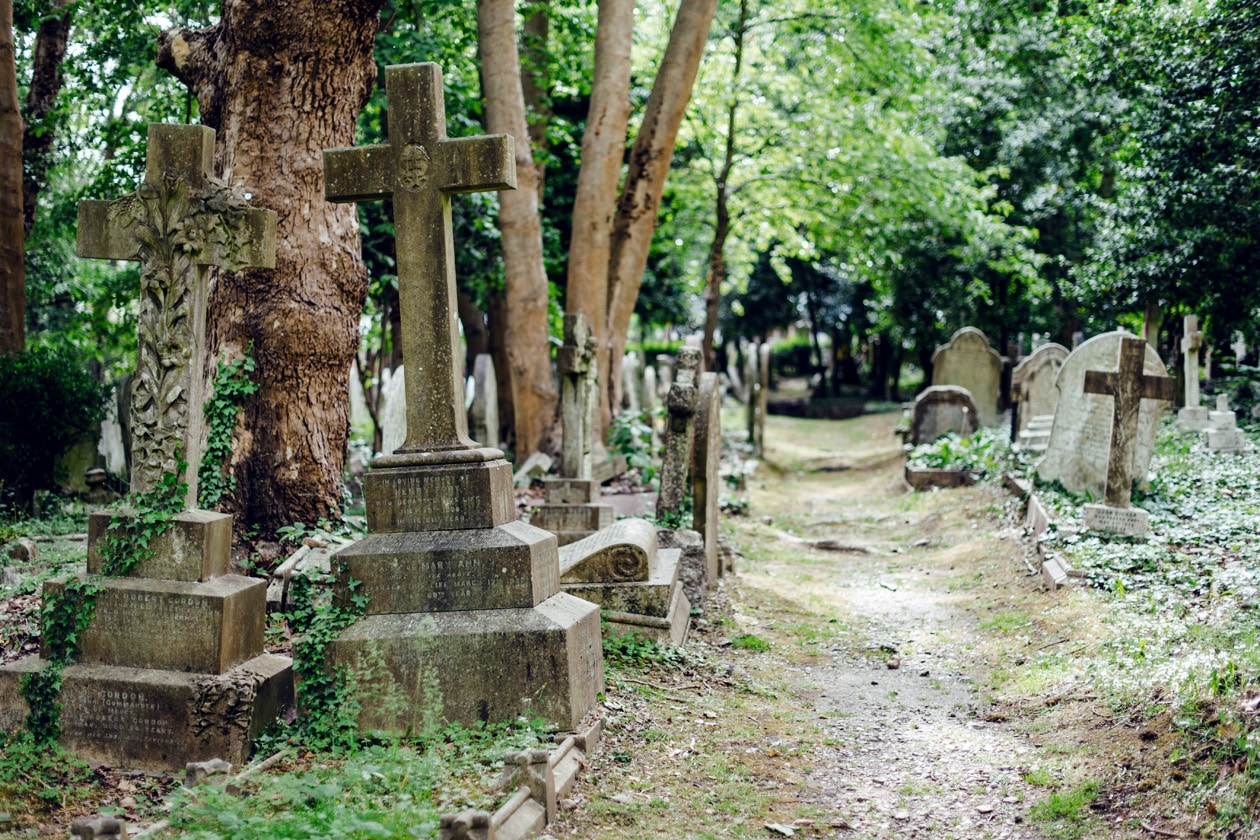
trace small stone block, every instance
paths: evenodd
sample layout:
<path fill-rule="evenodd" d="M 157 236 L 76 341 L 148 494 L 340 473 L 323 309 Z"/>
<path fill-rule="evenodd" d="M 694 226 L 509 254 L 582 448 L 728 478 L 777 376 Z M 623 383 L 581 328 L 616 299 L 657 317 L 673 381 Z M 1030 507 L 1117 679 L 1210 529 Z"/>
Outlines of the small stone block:
<path fill-rule="evenodd" d="M 266 590 L 265 581 L 236 575 L 225 575 L 204 583 L 128 578 L 102 579 L 91 625 L 80 635 L 80 662 L 217 675 L 262 652 Z M 45 593 L 61 590 L 63 584 L 59 580 L 45 583 Z"/>
<path fill-rule="evenodd" d="M 338 569 L 335 593 L 344 600 L 347 580 L 362 581 L 362 592 L 368 596 L 366 614 L 415 613 L 458 610 L 527 608 L 536 606 L 559 591 L 555 536 L 525 523 L 516 521 L 482 531 L 429 531 L 406 533 L 370 534 L 335 554 L 334 567 Z"/>
<path fill-rule="evenodd" d="M 531 515 L 530 522 L 533 526 L 553 533 L 572 532 L 581 532 L 592 533 L 610 527 L 613 523 L 614 512 L 611 505 L 603 504 L 585 504 L 563 505 L 547 504 L 541 506 Z"/>
<path fill-rule="evenodd" d="M 1208 424 L 1208 408 L 1201 406 L 1186 406 L 1178 410 L 1178 419 L 1182 427 L 1188 430 L 1200 431 L 1207 428 Z"/>
<path fill-rule="evenodd" d="M 377 469 L 366 473 L 364 485 L 368 529 L 372 534 L 492 528 L 515 520 L 511 467 L 505 460 L 447 465 Z"/>
<path fill-rule="evenodd" d="M 205 581 L 230 573 L 230 551 L 233 519 L 231 515 L 201 510 L 188 510 L 175 515 L 169 529 L 153 539 L 151 557 L 140 561 L 127 577 L 152 578 L 183 581 Z M 103 563 L 98 544 L 106 534 L 112 516 L 134 517 L 133 511 L 99 511 L 90 515 L 88 527 L 87 567 L 89 574 L 101 574 Z"/>
<path fill-rule="evenodd" d="M 1101 504 L 1088 504 L 1084 506 L 1084 526 L 1090 530 L 1130 536 L 1145 536 L 1149 527 L 1149 514 L 1140 508 L 1118 508 Z"/>
<path fill-rule="evenodd" d="M 1242 430 L 1236 428 L 1222 429 L 1209 428 L 1206 432 L 1208 448 L 1213 451 L 1237 453 L 1248 451 L 1250 447 L 1250 443 Z"/>
<path fill-rule="evenodd" d="M 602 615 L 609 634 L 636 633 L 665 645 L 681 646 L 685 643 L 690 625 L 690 603 L 681 587 L 676 587 L 668 613 L 665 617 L 647 616 L 639 614 L 604 610 Z"/>
<path fill-rule="evenodd" d="M 568 505 L 597 504 L 602 502 L 600 484 L 592 479 L 560 478 L 547 477 L 543 481 L 546 502 L 549 504 Z"/>
<path fill-rule="evenodd" d="M 15 540 L 9 547 L 7 553 L 10 560 L 19 565 L 28 565 L 36 562 L 38 558 L 38 546 L 33 539 L 23 537 Z"/>
<path fill-rule="evenodd" d="M 548 819 L 545 807 L 532 797 L 528 788 L 522 787 L 491 817 L 491 839 L 496 840 L 528 840 L 537 836 L 546 826 Z"/>
<path fill-rule="evenodd" d="M 205 783 L 211 779 L 224 780 L 230 775 L 232 768 L 231 764 L 221 759 L 216 758 L 207 761 L 191 762 L 186 765 L 184 787 L 191 787 Z"/>
<path fill-rule="evenodd" d="M 1207 429 L 1222 431 L 1236 429 L 1236 413 L 1230 410 L 1223 411 L 1212 411 L 1208 413 L 1208 418 Z"/>
<path fill-rule="evenodd" d="M 908 464 L 905 468 L 905 480 L 916 492 L 936 488 L 953 488 L 973 485 L 975 480 L 971 471 L 958 469 L 926 468 L 913 467 Z"/>
<path fill-rule="evenodd" d="M 1043 562 L 1042 569 L 1043 579 L 1049 590 L 1055 591 L 1069 584 L 1069 578 L 1059 561 L 1055 558 L 1046 558 Z"/>
<path fill-rule="evenodd" d="M 439 840 L 496 840 L 496 835 L 493 829 L 490 814 L 484 811 L 467 810 L 461 813 L 444 815 L 440 816 L 439 835 Z"/>
<path fill-rule="evenodd" d="M 528 487 L 534 479 L 541 478 L 551 469 L 553 461 L 549 454 L 537 452 L 530 456 L 526 460 L 516 471 L 513 476 L 514 487 Z"/>
<path fill-rule="evenodd" d="M 1053 520 L 1041 499 L 1037 495 L 1033 494 L 1028 497 L 1028 504 L 1024 524 L 1029 533 L 1034 536 L 1040 535 L 1052 524 Z"/>
<path fill-rule="evenodd" d="M 98 816 L 89 818 L 82 818 L 72 821 L 71 828 L 71 836 L 85 840 L 94 840 L 98 838 L 128 838 L 127 824 L 115 817 L 107 816 Z"/>

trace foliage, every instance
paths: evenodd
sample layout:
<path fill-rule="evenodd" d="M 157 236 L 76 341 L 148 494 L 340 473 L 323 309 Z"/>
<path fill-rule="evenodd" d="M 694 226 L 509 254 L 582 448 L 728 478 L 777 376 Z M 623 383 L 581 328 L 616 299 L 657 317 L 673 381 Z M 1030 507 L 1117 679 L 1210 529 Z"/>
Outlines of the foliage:
<path fill-rule="evenodd" d="M 1030 820 L 1034 822 L 1059 822 L 1078 823 L 1089 818 L 1088 807 L 1099 795 L 1100 785 L 1093 781 L 1087 781 L 1076 787 L 1064 792 L 1054 792 L 1046 801 L 1035 803 L 1029 810 Z"/>
<path fill-rule="evenodd" d="M 907 460 L 909 465 L 920 468 L 954 469 L 971 471 L 982 477 L 997 478 L 1014 463 L 1009 439 L 1003 430 L 985 427 L 968 437 L 961 437 L 954 433 L 947 433 L 931 443 L 922 444 L 909 450 Z"/>
<path fill-rule="evenodd" d="M 652 429 L 647 423 L 642 412 L 623 411 L 612 419 L 608 435 L 608 445 L 612 453 L 625 456 L 629 467 L 638 470 L 644 483 L 649 483 L 656 474 L 657 469 L 652 449 Z"/>
<path fill-rule="evenodd" d="M 646 667 L 656 663 L 676 662 L 686 657 L 683 649 L 662 644 L 638 632 L 623 633 L 610 631 L 602 618 L 604 626 L 603 639 L 603 650 L 605 661 L 610 664 Z"/>
<path fill-rule="evenodd" d="M 223 496 L 235 489 L 235 476 L 226 470 L 231 451 L 235 426 L 242 411 L 244 399 L 257 391 L 260 386 L 250 377 L 255 368 L 253 357 L 247 354 L 231 362 L 224 360 L 217 365 L 213 394 L 204 404 L 203 411 L 207 434 L 201 462 L 198 469 L 198 493 L 200 506 L 206 509 L 214 509 Z"/>
<path fill-rule="evenodd" d="M 54 742 L 41 741 L 25 730 L 6 734 L 0 732 L 0 800 L 21 804 L 37 812 L 59 807 L 63 808 L 91 795 L 91 785 L 94 775 L 86 763 L 75 758 Z"/>
<path fill-rule="evenodd" d="M 770 650 L 770 644 L 756 635 L 750 634 L 742 634 L 732 638 L 731 643 L 734 648 L 758 652 L 764 652 Z"/>
<path fill-rule="evenodd" d="M 22 510 L 28 509 L 36 490 L 54 487 L 55 460 L 100 421 L 104 412 L 105 391 L 73 354 L 60 350 L 34 349 L 18 354 L 0 356 L 0 503 L 14 505 Z"/>

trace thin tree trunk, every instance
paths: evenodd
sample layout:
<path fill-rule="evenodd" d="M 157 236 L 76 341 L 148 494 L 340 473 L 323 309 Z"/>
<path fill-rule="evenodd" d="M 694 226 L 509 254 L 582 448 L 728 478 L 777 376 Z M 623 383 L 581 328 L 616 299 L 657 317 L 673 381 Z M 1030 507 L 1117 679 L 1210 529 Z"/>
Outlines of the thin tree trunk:
<path fill-rule="evenodd" d="M 488 131 L 514 136 L 518 189 L 499 193 L 499 221 L 505 268 L 505 302 L 509 319 L 505 343 L 513 391 L 516 455 L 519 461 L 539 450 L 554 420 L 558 398 L 551 371 L 548 319 L 549 292 L 543 259 L 541 222 L 537 186 L 538 173 L 534 165 L 526 119 L 512 0 L 477 0 L 479 50 L 482 56 L 482 85 Z"/>
<path fill-rule="evenodd" d="M 714 370 L 714 341 L 718 320 L 722 284 L 727 274 L 723 248 L 730 232 L 729 200 L 731 193 L 729 182 L 734 162 L 739 94 L 739 79 L 742 67 L 744 40 L 747 23 L 748 1 L 740 0 L 739 16 L 734 33 L 734 64 L 730 85 L 730 100 L 727 116 L 727 130 L 722 163 L 716 182 L 716 216 L 714 238 L 710 252 L 709 271 L 704 294 L 706 313 L 702 348 L 706 370 Z"/>
<path fill-rule="evenodd" d="M 523 31 L 521 40 L 522 60 L 521 77 L 523 96 L 526 107 L 529 133 L 536 163 L 538 196 L 540 207 L 544 202 L 545 170 L 544 159 L 548 146 L 547 133 L 550 116 L 549 33 L 550 11 L 550 0 L 532 0 L 522 5 Z"/>
<path fill-rule="evenodd" d="M 630 107 L 631 46 L 635 0 L 600 0 L 594 52 L 594 74 L 590 104 L 581 147 L 581 162 L 573 210 L 572 237 L 567 269 L 566 314 L 583 313 L 594 334 L 603 395 L 612 393 L 608 380 L 610 344 L 607 339 L 607 304 L 611 232 L 622 165 L 624 158 Z M 612 405 L 606 397 L 600 401 L 600 440 L 611 421 Z"/>
<path fill-rule="evenodd" d="M 53 13 L 41 22 L 36 35 L 32 60 L 32 71 L 25 112 L 27 124 L 23 142 L 24 179 L 23 184 L 24 220 L 25 230 L 28 236 L 34 224 L 39 194 L 44 185 L 54 134 L 51 125 L 45 125 L 44 121 L 55 108 L 63 83 L 61 67 L 66 52 L 72 14 L 69 10 L 56 14 L 69 4 L 69 0 L 51 0 L 50 5 Z"/>
<path fill-rule="evenodd" d="M 457 294 L 457 305 L 458 315 L 465 337 L 467 361 L 467 368 L 471 371 L 477 356 L 489 352 L 489 339 L 484 316 L 474 303 L 472 298 L 467 292 L 460 290 Z"/>
<path fill-rule="evenodd" d="M 610 245 L 609 284 L 606 334 L 610 343 L 608 372 L 604 379 L 610 389 L 611 405 L 619 405 L 621 364 L 627 332 L 639 290 L 657 220 L 660 201 L 673 153 L 677 132 L 685 112 L 718 0 L 681 0 L 669 42 L 657 73 L 630 159 L 630 169 L 619 200 Z"/>
<path fill-rule="evenodd" d="M 13 32 L 13 0 L 0 0 L 0 353 L 18 353 L 25 348 L 25 303 L 24 238 L 22 196 L 22 158 L 23 124 L 19 108 Z"/>
<path fill-rule="evenodd" d="M 253 352 L 260 390 L 247 401 L 230 464 L 237 485 L 224 507 L 238 516 L 238 528 L 255 523 L 267 531 L 297 521 L 310 523 L 338 514 L 349 426 L 348 375 L 358 344 L 358 322 L 368 291 L 356 208 L 323 200 L 323 150 L 355 143 L 355 121 L 376 80 L 373 47 L 382 0 L 237 0 L 222 3 L 220 23 L 202 30 L 168 29 L 159 39 L 158 64 L 180 78 L 197 97 L 203 123 L 217 130 L 216 161 L 224 179 L 253 193 L 253 204 L 278 211 L 276 269 L 217 274 L 211 290 L 207 331 L 212 366 L 217 358 Z"/>
<path fill-rule="evenodd" d="M 495 291 L 490 294 L 487 305 L 487 322 L 489 351 L 495 366 L 499 407 L 500 441 L 505 447 L 514 447 L 515 435 L 513 389 L 511 385 L 511 374 L 506 347 L 507 325 L 508 318 L 502 293 Z"/>

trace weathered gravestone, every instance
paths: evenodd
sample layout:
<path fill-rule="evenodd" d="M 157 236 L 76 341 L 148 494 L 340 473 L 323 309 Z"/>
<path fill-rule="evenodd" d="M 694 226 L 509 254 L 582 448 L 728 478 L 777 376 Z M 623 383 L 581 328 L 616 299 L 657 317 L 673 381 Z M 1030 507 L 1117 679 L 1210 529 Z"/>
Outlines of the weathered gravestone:
<path fill-rule="evenodd" d="M 490 448 L 497 448 L 499 444 L 499 422 L 497 380 L 492 356 L 488 354 L 478 354 L 474 362 L 474 395 L 472 407 L 469 413 L 470 429 L 470 438 Z"/>
<path fill-rule="evenodd" d="M 745 421 L 748 443 L 755 447 L 757 430 L 757 404 L 759 397 L 759 376 L 758 372 L 759 352 L 759 346 L 754 344 L 746 344 L 744 348 L 744 374 L 746 399 L 745 404 Z"/>
<path fill-rule="evenodd" d="M 1119 358 L 1113 371 L 1109 365 L 1100 370 L 1091 368 L 1084 371 L 1083 394 L 1109 398 L 1113 407 L 1103 504 L 1086 504 L 1084 510 L 1086 528 L 1140 536 L 1146 534 L 1149 518 L 1145 510 L 1130 507 L 1134 472 L 1135 453 L 1138 447 L 1139 413 L 1144 402 L 1163 403 L 1172 402 L 1175 390 L 1175 380 L 1163 374 L 1146 374 L 1145 369 L 1145 355 L 1148 345 L 1144 339 L 1127 336 L 1120 339 Z"/>
<path fill-rule="evenodd" d="M 719 504 L 721 443 L 720 413 L 721 407 L 721 391 L 716 372 L 701 373 L 693 440 L 691 469 L 693 504 L 693 528 L 703 537 L 705 556 L 704 571 L 705 585 L 712 585 L 724 571 L 720 565 L 718 548 L 720 508 Z"/>
<path fill-rule="evenodd" d="M 975 401 L 966 389 L 958 386 L 931 386 L 923 391 L 916 399 L 913 407 L 909 432 L 909 442 L 914 445 L 930 443 L 949 432 L 965 437 L 975 433 L 978 427 L 978 411 Z"/>
<path fill-rule="evenodd" d="M 681 515 L 688 492 L 687 475 L 690 468 L 694 418 L 699 397 L 697 380 L 703 355 L 697 348 L 684 347 L 678 352 L 674 382 L 667 395 L 667 420 L 656 514 L 658 521 L 677 520 Z"/>
<path fill-rule="evenodd" d="M 391 372 L 386 370 L 388 376 L 382 384 L 380 416 L 382 445 L 382 454 L 391 454 L 406 440 L 407 426 L 407 398 L 405 386 L 405 365 L 400 365 Z"/>
<path fill-rule="evenodd" d="M 1245 435 L 1236 425 L 1236 413 L 1229 409 L 1228 396 L 1220 393 L 1217 398 L 1217 409 L 1210 413 L 1206 432 L 1208 448 L 1214 451 L 1234 453 L 1244 453 L 1251 451 L 1251 446 Z"/>
<path fill-rule="evenodd" d="M 656 527 L 644 519 L 624 519 L 584 539 L 562 547 L 560 554 L 561 583 L 565 591 L 577 597 L 599 604 L 605 621 L 613 633 L 636 632 L 665 643 L 680 645 L 685 641 L 689 624 L 690 606 L 679 577 L 681 551 L 676 548 L 663 548 L 659 546 Z"/>
<path fill-rule="evenodd" d="M 468 438 L 457 339 L 451 200 L 453 193 L 514 188 L 516 179 L 512 138 L 508 135 L 447 139 L 440 67 L 433 63 L 386 68 L 389 144 L 324 152 L 326 195 L 332 201 L 393 200 L 407 400 L 407 440 L 391 455 L 378 458 L 364 480 L 369 535 L 336 555 L 339 597 L 347 598 L 353 580 L 367 600 L 366 615 L 328 644 L 329 666 L 372 675 L 372 691 L 361 696 L 360 726 L 402 733 L 430 716 L 463 723 L 506 720 L 528 713 L 570 729 L 595 705 L 603 680 L 598 608 L 559 590 L 558 548 L 554 535 L 515 520 L 511 467 L 498 449 L 479 446 Z"/>
<path fill-rule="evenodd" d="M 655 367 L 649 366 L 644 369 L 642 378 L 640 407 L 647 421 L 653 428 L 653 436 L 656 437 L 656 433 L 654 419 L 656 406 L 658 402 L 657 380 Z"/>
<path fill-rule="evenodd" d="M 622 365 L 622 379 L 623 409 L 636 413 L 640 411 L 640 394 L 643 388 L 640 374 L 637 354 L 632 351 L 625 354 Z"/>
<path fill-rule="evenodd" d="M 1087 370 L 1115 370 L 1123 340 L 1132 336 L 1123 330 L 1092 337 L 1071 353 L 1064 362 L 1057 381 L 1058 400 L 1047 450 L 1036 466 L 1037 475 L 1044 481 L 1058 481 L 1070 492 L 1090 495 L 1094 499 L 1104 499 L 1111 450 L 1111 430 L 1114 419 L 1113 401 L 1108 396 L 1085 392 L 1085 382 Z M 1141 485 L 1145 484 L 1160 414 L 1168 408 L 1168 403 L 1158 400 L 1142 399 L 1139 411 L 1129 475 Z M 1153 348 L 1144 349 L 1144 374 L 1166 377 L 1165 368 Z"/>
<path fill-rule="evenodd" d="M 1208 410 L 1201 405 L 1199 375 L 1199 352 L 1202 345 L 1202 334 L 1198 328 L 1197 315 L 1185 315 L 1184 320 L 1184 333 L 1179 346 L 1183 356 L 1183 365 L 1185 389 L 1184 396 L 1184 405 L 1178 412 L 1178 419 L 1184 428 L 1191 430 L 1204 430 L 1208 424 Z"/>
<path fill-rule="evenodd" d="M 758 380 L 755 420 L 755 450 L 758 455 L 764 455 L 765 436 L 771 380 L 771 365 L 772 349 L 769 344 L 762 344 L 759 348 L 759 355 L 757 372 Z"/>
<path fill-rule="evenodd" d="M 655 362 L 657 373 L 658 396 L 663 397 L 667 394 L 673 382 L 674 368 L 674 357 L 662 354 L 656 357 Z"/>
<path fill-rule="evenodd" d="M 190 488 L 184 508 L 123 577 L 106 568 L 101 549 L 112 519 L 109 511 L 90 516 L 87 567 L 90 582 L 99 587 L 89 625 L 79 633 L 74 663 L 63 669 L 59 696 L 61 744 L 90 763 L 158 770 L 176 770 L 191 761 L 221 758 L 238 765 L 246 759 L 253 739 L 294 700 L 290 659 L 263 653 L 266 582 L 230 573 L 231 516 L 192 508 L 196 492 Z M 135 194 L 113 201 L 84 201 L 79 206 L 78 253 L 84 257 L 139 260 L 142 268 L 137 361 L 130 411 L 134 455 L 130 490 L 138 496 L 168 485 L 170 475 L 194 487 L 203 444 L 202 408 L 208 264 L 230 269 L 274 266 L 275 213 L 250 208 L 229 186 L 211 176 L 215 132 L 200 126 L 150 125 L 145 180 Z M 30 657 L 0 669 L 0 730 L 20 727 L 27 708 L 17 689 L 21 677 L 45 666 L 45 659 Z M 46 584 L 45 600 L 65 592 L 65 580 Z M 124 519 L 136 513 L 122 509 L 111 514 Z"/>
<path fill-rule="evenodd" d="M 612 524 L 613 508 L 602 501 L 600 482 L 593 477 L 594 442 L 600 400 L 597 373 L 595 339 L 583 315 L 578 313 L 565 316 L 564 326 L 565 340 L 557 355 L 557 365 L 561 379 L 562 446 L 560 477 L 544 477 L 545 501 L 531 517 L 531 523 L 556 535 L 561 546 L 574 542 Z"/>
<path fill-rule="evenodd" d="M 1067 349 L 1058 344 L 1050 343 L 1042 345 L 1015 367 L 1012 373 L 1012 397 L 1016 405 L 1016 439 L 1026 447 L 1036 449 L 1042 439 L 1025 438 L 1036 418 L 1052 416 L 1055 412 L 1058 396 L 1055 386 L 1059 370 L 1069 354 Z"/>
<path fill-rule="evenodd" d="M 984 333 L 973 327 L 965 327 L 955 332 L 948 343 L 937 348 L 933 355 L 932 385 L 950 385 L 962 387 L 971 393 L 979 412 L 978 422 L 983 426 L 995 426 L 997 419 L 997 408 L 1002 372 L 1002 360 L 998 353 L 992 349 Z"/>

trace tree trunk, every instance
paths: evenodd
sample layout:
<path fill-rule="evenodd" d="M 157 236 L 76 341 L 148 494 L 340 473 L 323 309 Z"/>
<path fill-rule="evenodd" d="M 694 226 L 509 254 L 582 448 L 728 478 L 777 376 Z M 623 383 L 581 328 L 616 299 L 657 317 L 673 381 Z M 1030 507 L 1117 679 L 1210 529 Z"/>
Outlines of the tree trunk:
<path fill-rule="evenodd" d="M 543 260 L 542 235 L 537 186 L 538 174 L 534 164 L 526 120 L 512 0 L 477 0 L 479 50 L 482 56 L 482 88 L 485 101 L 487 129 L 492 133 L 510 133 L 515 139 L 517 190 L 499 192 L 499 221 L 505 268 L 505 303 L 508 316 L 505 344 L 513 391 L 516 456 L 519 461 L 539 450 L 554 420 L 558 397 L 552 375 L 548 326 L 549 289 Z"/>
<path fill-rule="evenodd" d="M 514 448 L 515 435 L 513 390 L 511 386 L 511 375 L 506 348 L 507 324 L 508 317 L 502 293 L 495 291 L 489 295 L 487 307 L 487 322 L 489 351 L 494 363 L 496 374 L 499 408 L 500 440 L 504 447 Z"/>
<path fill-rule="evenodd" d="M 44 121 L 55 108 L 63 82 L 61 67 L 66 52 L 72 14 L 69 10 L 56 14 L 68 5 L 69 0 L 51 0 L 50 5 L 53 13 L 41 22 L 36 36 L 32 60 L 32 71 L 25 112 L 27 124 L 23 142 L 23 160 L 25 172 L 23 183 L 24 225 L 28 236 L 34 224 L 39 192 L 43 188 L 54 137 L 51 125 L 43 125 Z"/>
<path fill-rule="evenodd" d="M 543 154 L 548 148 L 547 132 L 550 115 L 549 36 L 550 0 L 532 0 L 523 4 L 522 63 L 521 78 L 524 102 L 526 106 L 529 134 L 536 162 L 537 178 L 537 191 L 540 207 L 544 202 L 545 167 Z"/>
<path fill-rule="evenodd" d="M 681 0 L 669 42 L 657 73 L 630 159 L 630 168 L 619 200 L 610 243 L 609 284 L 606 334 L 610 345 L 607 375 L 602 377 L 610 390 L 610 405 L 619 405 L 621 366 L 629 324 L 639 290 L 657 220 L 660 200 L 672 157 L 677 132 L 685 111 L 718 0 Z"/>
<path fill-rule="evenodd" d="M 13 0 L 0 0 L 0 353 L 19 353 L 25 348 L 25 303 L 24 238 L 22 195 L 22 156 L 23 126 L 18 100 L 13 30 Z"/>
<path fill-rule="evenodd" d="M 358 346 L 358 322 L 368 292 L 356 207 L 323 200 L 322 151 L 355 143 L 355 120 L 376 82 L 373 46 L 382 0 L 235 0 L 222 3 L 220 23 L 202 30 L 168 29 L 159 38 L 158 64 L 180 78 L 197 97 L 203 123 L 217 130 L 216 161 L 224 179 L 252 193 L 252 203 L 278 213 L 276 269 L 218 273 L 211 289 L 207 335 L 212 367 L 219 357 L 253 353 L 260 390 L 247 400 L 230 463 L 237 484 L 224 507 L 238 516 L 238 528 L 255 523 L 267 532 L 296 521 L 309 523 L 338 515 L 349 427 L 348 374 Z"/>
<path fill-rule="evenodd" d="M 1150 298 L 1145 302 L 1142 336 L 1158 355 L 1160 334 L 1164 318 L 1162 307 L 1158 298 Z"/>
<path fill-rule="evenodd" d="M 716 182 L 716 217 L 714 239 L 711 248 L 708 274 L 704 295 L 706 312 L 703 343 L 705 370 L 714 370 L 714 339 L 718 320 L 722 283 L 726 278 L 724 246 L 730 231 L 729 199 L 731 194 L 729 182 L 734 162 L 739 94 L 738 85 L 742 64 L 744 39 L 747 23 L 747 0 L 741 0 L 738 22 L 734 32 L 734 63 L 730 85 L 730 100 L 727 116 L 727 130 L 723 158 Z"/>
<path fill-rule="evenodd" d="M 457 293 L 457 304 L 458 316 L 464 332 L 466 346 L 467 368 L 470 372 L 478 355 L 489 353 L 489 339 L 483 313 L 477 307 L 469 294 L 462 290 Z"/>
<path fill-rule="evenodd" d="M 600 0 L 594 52 L 594 74 L 590 104 L 581 147 L 581 162 L 573 211 L 572 236 L 567 269 L 566 314 L 584 314 L 594 336 L 603 395 L 612 393 L 608 377 L 610 344 L 607 339 L 607 304 L 611 233 L 619 180 L 625 151 L 630 105 L 631 46 L 635 0 Z M 599 439 L 610 424 L 613 404 L 606 397 L 601 400 Z"/>

